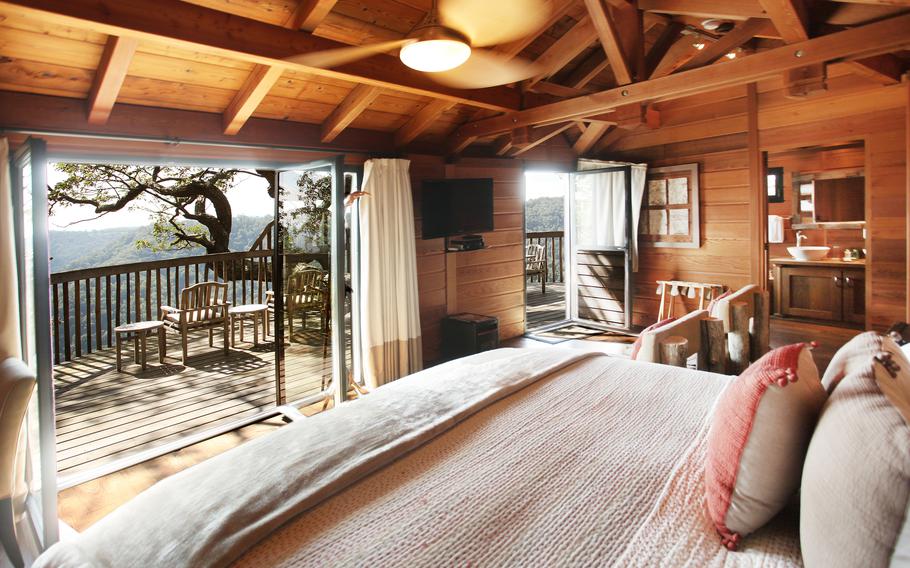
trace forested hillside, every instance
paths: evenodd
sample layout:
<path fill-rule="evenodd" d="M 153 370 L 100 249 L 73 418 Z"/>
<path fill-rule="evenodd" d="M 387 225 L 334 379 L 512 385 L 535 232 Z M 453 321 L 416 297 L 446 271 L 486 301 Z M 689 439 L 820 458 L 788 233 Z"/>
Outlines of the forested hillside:
<path fill-rule="evenodd" d="M 552 231 L 559 231 L 563 230 L 564 222 L 564 216 L 563 212 L 564 204 L 564 199 L 561 197 L 540 197 L 531 199 L 526 202 L 526 230 L 529 232 Z"/>
<path fill-rule="evenodd" d="M 206 254 L 202 247 L 180 250 L 155 251 L 137 244 L 144 240 L 152 241 L 151 225 L 138 227 L 118 228 L 90 231 L 50 231 L 51 272 L 58 272 L 86 268 Z M 267 217 L 234 216 L 229 246 L 232 251 L 246 251 L 272 218 Z"/>

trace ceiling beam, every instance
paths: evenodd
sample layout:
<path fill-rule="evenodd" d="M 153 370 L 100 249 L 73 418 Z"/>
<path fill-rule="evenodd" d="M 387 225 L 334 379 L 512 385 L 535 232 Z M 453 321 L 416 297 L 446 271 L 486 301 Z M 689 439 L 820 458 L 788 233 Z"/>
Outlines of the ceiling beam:
<path fill-rule="evenodd" d="M 23 15 L 38 19 L 46 24 L 60 25 L 142 40 L 162 41 L 184 48 L 263 65 L 280 65 L 312 74 L 450 101 L 500 111 L 516 110 L 522 106 L 522 95 L 518 90 L 506 87 L 466 90 L 444 87 L 432 81 L 427 75 L 404 66 L 396 56 L 378 55 L 330 70 L 314 68 L 286 61 L 288 57 L 322 50 L 342 48 L 349 45 L 301 32 L 177 0 L 156 0 L 153 10 L 145 0 L 0 0 L 0 9 L 9 14 Z"/>
<path fill-rule="evenodd" d="M 684 29 L 684 25 L 679 22 L 672 21 L 663 29 L 647 54 L 645 60 L 645 77 L 650 77 L 673 45 L 679 39 L 681 31 Z"/>
<path fill-rule="evenodd" d="M 687 62 L 698 53 L 694 46 L 695 41 L 692 36 L 682 35 L 667 51 L 653 70 L 649 75 L 649 79 L 654 79 L 668 75 L 672 73 Z"/>
<path fill-rule="evenodd" d="M 741 46 L 750 40 L 760 32 L 771 26 L 766 19 L 751 18 L 738 24 L 735 28 L 711 43 L 706 43 L 705 47 L 687 62 L 678 68 L 678 72 L 685 71 L 713 63 L 731 51 Z"/>
<path fill-rule="evenodd" d="M 808 26 L 808 10 L 803 0 L 758 0 L 774 24 L 783 40 L 787 43 L 795 43 L 809 39 Z"/>
<path fill-rule="evenodd" d="M 666 14 L 710 18 L 742 20 L 755 17 L 768 17 L 761 5 L 756 1 L 746 0 L 733 2 L 728 0 L 638 0 L 638 8 L 641 10 Z"/>
<path fill-rule="evenodd" d="M 435 122 L 441 115 L 455 106 L 453 102 L 442 100 L 433 100 L 426 105 L 397 130 L 394 137 L 395 147 L 403 147 L 415 139 Z"/>
<path fill-rule="evenodd" d="M 633 71 L 629 64 L 627 56 L 624 52 L 621 38 L 612 18 L 601 0 L 584 0 L 588 14 L 593 24 L 618 84 L 623 85 L 633 82 Z"/>
<path fill-rule="evenodd" d="M 630 132 L 627 130 L 619 127 L 615 127 L 605 134 L 594 147 L 593 154 L 597 155 L 607 150 L 618 141 Z"/>
<path fill-rule="evenodd" d="M 564 67 L 593 43 L 597 38 L 597 32 L 589 16 L 585 15 L 570 29 L 534 61 L 542 70 L 539 74 L 527 81 L 526 85 L 531 86 L 551 76 Z"/>
<path fill-rule="evenodd" d="M 653 102 L 686 96 L 734 85 L 741 85 L 804 66 L 846 59 L 861 59 L 910 47 L 910 36 L 905 31 L 910 28 L 910 15 L 902 15 L 882 21 L 758 53 L 731 61 L 721 66 L 709 66 L 616 88 L 584 96 L 527 109 L 469 123 L 459 128 L 455 133 L 456 137 L 492 135 L 517 127 L 557 120 L 574 120 L 605 112 L 623 105 L 636 102 Z"/>
<path fill-rule="evenodd" d="M 492 50 L 510 57 L 514 57 L 518 55 L 533 42 L 544 32 L 560 21 L 575 4 L 575 0 L 547 0 L 550 7 L 550 16 L 537 32 L 524 37 L 509 43 L 496 46 L 492 48 Z"/>
<path fill-rule="evenodd" d="M 256 65 L 253 69 L 241 88 L 235 95 L 231 102 L 223 113 L 224 133 L 228 135 L 233 135 L 237 133 L 252 115 L 259 106 L 264 98 L 284 72 L 284 68 L 279 66 Z"/>
<path fill-rule="evenodd" d="M 137 47 L 138 43 L 135 39 L 116 36 L 110 36 L 107 41 L 98 66 L 88 98 L 88 123 L 93 124 L 102 124 L 106 123 L 111 113 Z"/>
<path fill-rule="evenodd" d="M 576 67 L 569 75 L 565 81 L 570 87 L 578 89 L 583 89 L 610 65 L 603 50 L 595 50 Z"/>
<path fill-rule="evenodd" d="M 287 27 L 291 29 L 313 32 L 333 8 L 338 0 L 298 0 L 299 2 L 295 10 L 289 19 Z"/>
<path fill-rule="evenodd" d="M 900 83 L 904 65 L 902 60 L 891 54 L 880 55 L 855 61 L 849 62 L 854 72 L 864 76 L 876 82 L 887 85 Z"/>
<path fill-rule="evenodd" d="M 380 93 L 380 89 L 374 86 L 364 85 L 356 85 L 333 111 L 322 125 L 321 143 L 328 143 L 332 141 L 372 103 Z"/>
<path fill-rule="evenodd" d="M 518 156 L 534 148 L 555 137 L 574 126 L 574 123 L 569 123 L 567 124 L 559 125 L 537 129 L 541 131 L 533 136 L 533 139 L 513 152 L 511 156 Z"/>
<path fill-rule="evenodd" d="M 592 123 L 585 129 L 581 135 L 575 142 L 573 146 L 573 151 L 578 155 L 585 155 L 606 132 L 611 126 L 603 123 Z"/>

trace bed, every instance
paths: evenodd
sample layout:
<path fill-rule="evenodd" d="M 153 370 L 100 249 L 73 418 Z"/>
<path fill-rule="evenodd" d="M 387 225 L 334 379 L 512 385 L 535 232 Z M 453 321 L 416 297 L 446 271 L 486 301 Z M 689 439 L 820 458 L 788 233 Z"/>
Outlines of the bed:
<path fill-rule="evenodd" d="M 800 566 L 798 519 L 789 509 L 745 542 L 738 553 L 721 546 L 703 505 L 703 464 L 709 420 L 715 400 L 731 379 L 725 376 L 562 349 L 502 349 L 441 365 L 381 387 L 366 397 L 276 431 L 162 481 L 70 541 L 55 545 L 39 559 L 38 566 L 404 566 L 455 565 Z"/>

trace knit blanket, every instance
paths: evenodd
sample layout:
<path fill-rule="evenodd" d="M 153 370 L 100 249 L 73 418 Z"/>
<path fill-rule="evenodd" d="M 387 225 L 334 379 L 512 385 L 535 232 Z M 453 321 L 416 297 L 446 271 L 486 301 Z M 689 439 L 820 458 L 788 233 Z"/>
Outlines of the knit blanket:
<path fill-rule="evenodd" d="M 136 567 L 159 566 L 195 568 L 226 565 L 295 516 L 410 451 L 496 401 L 594 354 L 575 351 L 502 349 L 459 360 L 414 374 L 377 389 L 367 396 L 287 426 L 206 461 L 158 483 L 71 540 L 55 544 L 37 560 L 35 567 Z"/>
<path fill-rule="evenodd" d="M 163 481 L 67 543 L 55 546 L 39 560 L 39 566 L 268 566 L 590 566 L 791 566 L 801 564 L 796 526 L 784 519 L 747 538 L 738 553 L 723 548 L 704 509 L 703 468 L 707 426 L 715 401 L 729 377 L 551 348 L 535 350 L 500 350 L 436 367 L 380 388 L 364 398 L 284 428 Z"/>

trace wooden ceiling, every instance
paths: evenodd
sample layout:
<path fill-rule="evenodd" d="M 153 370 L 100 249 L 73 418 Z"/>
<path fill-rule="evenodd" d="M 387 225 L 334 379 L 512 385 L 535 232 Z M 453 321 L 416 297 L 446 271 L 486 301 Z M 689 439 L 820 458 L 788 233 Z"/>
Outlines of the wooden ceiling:
<path fill-rule="evenodd" d="M 862 0 L 857 3 L 816 1 L 809 8 L 799 0 L 637 0 L 547 0 L 553 13 L 545 28 L 531 36 L 495 49 L 541 63 L 542 73 L 519 85 L 463 92 L 438 86 L 386 54 L 330 71 L 280 63 L 285 56 L 312 50 L 403 38 L 427 12 L 431 0 L 119 0 L 0 0 L 0 89 L 86 100 L 86 122 L 102 125 L 119 103 L 221 114 L 226 134 L 238 133 L 250 117 L 320 124 L 323 142 L 329 143 L 347 127 L 393 133 L 396 146 L 446 145 L 455 153 L 473 143 L 486 143 L 498 155 L 517 155 L 554 136 L 564 136 L 579 155 L 605 148 L 633 129 L 657 126 L 661 101 L 675 96 L 661 85 L 698 73 L 706 91 L 728 85 L 715 79 L 718 65 L 739 74 L 738 65 L 761 53 L 766 65 L 779 65 L 774 56 L 787 43 L 816 47 L 817 38 L 870 24 L 905 23 L 903 38 L 877 41 L 869 56 L 845 69 L 859 81 L 895 84 L 908 67 L 910 0 Z M 794 97 L 820 88 L 822 65 L 794 66 L 779 64 Z M 818 47 L 840 59 L 855 51 L 865 55 L 858 36 Z M 723 34 L 703 29 L 702 22 L 710 17 L 730 21 L 735 27 Z M 634 88 L 632 104 L 618 104 L 609 95 Z M 513 124 L 535 126 L 531 132 L 512 129 Z M 893 32 L 881 26 L 876 37 Z"/>

